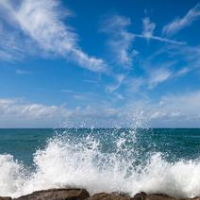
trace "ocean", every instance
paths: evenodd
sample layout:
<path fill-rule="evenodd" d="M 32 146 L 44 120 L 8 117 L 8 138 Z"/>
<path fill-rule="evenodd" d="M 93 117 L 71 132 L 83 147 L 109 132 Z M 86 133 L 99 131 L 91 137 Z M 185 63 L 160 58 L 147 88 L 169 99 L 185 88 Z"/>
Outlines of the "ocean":
<path fill-rule="evenodd" d="M 68 187 L 79 187 L 87 189 L 92 194 L 99 192 L 113 192 L 115 191 L 128 193 L 132 196 L 137 193 L 142 191 L 150 193 L 162 193 L 178 197 L 192 197 L 200 195 L 200 129 L 0 129 L 0 196 L 8 196 L 17 197 L 38 190 L 53 188 Z"/>

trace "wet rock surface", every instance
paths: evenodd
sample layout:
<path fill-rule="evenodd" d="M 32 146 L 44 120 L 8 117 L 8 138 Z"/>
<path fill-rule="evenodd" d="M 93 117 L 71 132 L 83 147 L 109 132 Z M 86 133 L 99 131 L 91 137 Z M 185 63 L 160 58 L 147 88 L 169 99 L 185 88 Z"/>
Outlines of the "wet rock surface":
<path fill-rule="evenodd" d="M 52 189 L 50 190 L 38 191 L 31 194 L 20 197 L 14 200 L 83 200 L 89 197 L 89 193 L 84 189 Z"/>
<path fill-rule="evenodd" d="M 136 194 L 133 199 L 136 200 L 179 200 L 175 198 L 164 194 L 147 194 L 143 192 Z"/>
<path fill-rule="evenodd" d="M 11 200 L 11 197 L 0 197 L 0 200 Z"/>
<path fill-rule="evenodd" d="M 188 198 L 182 199 L 178 199 L 174 197 L 163 194 L 148 194 L 144 192 L 137 193 L 134 197 L 131 197 L 127 194 L 120 193 L 116 192 L 110 193 L 103 193 L 105 192 L 95 194 L 91 196 L 90 196 L 89 192 L 85 189 L 68 189 L 62 188 L 64 189 L 53 189 L 38 191 L 32 193 L 18 198 L 4 197 L 0 197 L 0 200 L 200 200 L 200 197 Z"/>
<path fill-rule="evenodd" d="M 95 194 L 89 198 L 87 199 L 90 200 L 130 200 L 133 199 L 129 196 L 125 194 L 117 193 L 109 193 L 111 194 L 105 193 L 98 193 L 96 194 Z"/>
<path fill-rule="evenodd" d="M 181 200 L 200 200 L 200 197 L 196 197 L 192 198 L 187 198 Z"/>

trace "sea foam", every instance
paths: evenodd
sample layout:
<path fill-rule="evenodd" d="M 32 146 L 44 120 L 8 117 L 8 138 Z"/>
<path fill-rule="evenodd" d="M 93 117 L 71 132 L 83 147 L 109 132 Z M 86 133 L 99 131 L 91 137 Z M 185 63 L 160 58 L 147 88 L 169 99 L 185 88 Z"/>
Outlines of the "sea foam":
<path fill-rule="evenodd" d="M 110 151 L 102 151 L 102 142 L 96 138 L 89 135 L 80 139 L 69 137 L 65 135 L 54 137 L 48 140 L 46 147 L 35 152 L 33 161 L 34 169 L 27 168 L 19 161 L 14 159 L 12 155 L 0 155 L 0 196 L 8 196 L 17 197 L 38 190 L 53 188 L 68 187 L 79 187 L 87 189 L 92 194 L 99 192 L 112 192 L 116 191 L 129 193 L 132 196 L 137 193 L 143 191 L 149 193 L 162 193 L 178 197 L 192 197 L 200 195 L 200 160 L 194 160 L 187 161 L 181 160 L 171 163 L 167 161 L 162 154 L 158 152 L 150 153 L 142 162 L 138 162 L 139 150 L 134 148 L 137 141 L 133 132 L 129 132 L 128 138 L 124 133 L 113 141 L 115 147 Z"/>

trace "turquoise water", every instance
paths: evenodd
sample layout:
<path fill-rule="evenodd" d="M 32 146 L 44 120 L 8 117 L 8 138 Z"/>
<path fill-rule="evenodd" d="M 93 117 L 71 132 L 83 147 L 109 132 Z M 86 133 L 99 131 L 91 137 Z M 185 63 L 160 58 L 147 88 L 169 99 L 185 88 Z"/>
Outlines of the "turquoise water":
<path fill-rule="evenodd" d="M 38 148 L 44 148 L 45 145 L 48 138 L 52 137 L 55 133 L 53 129 L 0 129 L 0 154 L 10 154 L 14 156 L 18 160 L 22 161 L 28 165 L 31 165 L 32 161 L 33 153 L 35 153 Z"/>
<path fill-rule="evenodd" d="M 48 139 L 56 135 L 67 135 L 74 139 L 91 135 L 96 138 L 101 140 L 104 145 L 104 151 L 113 151 L 112 142 L 119 136 L 122 131 L 128 133 L 130 129 L 93 129 L 95 130 L 87 129 L 22 129 L 0 129 L 0 154 L 5 154 L 5 153 L 13 155 L 17 159 L 18 159 L 28 165 L 31 165 L 33 156 L 37 149 L 43 149 L 46 144 Z M 174 161 L 182 158 L 187 159 L 194 159 L 199 157 L 200 153 L 200 129 L 143 129 L 145 130 L 138 129 L 136 134 L 137 140 L 137 149 L 140 149 L 141 153 L 142 154 L 150 152 L 162 152 L 169 160 Z M 132 146 L 131 142 L 129 145 Z"/>
<path fill-rule="evenodd" d="M 112 192 L 116 191 L 127 192 L 132 196 L 138 192 L 144 191 L 149 192 L 163 193 L 182 198 L 188 197 L 192 197 L 200 195 L 200 182 L 198 177 L 200 177 L 200 129 L 0 129 L 0 196 L 10 196 L 17 197 L 38 190 L 59 187 L 81 187 L 85 188 L 92 194 L 98 192 Z"/>

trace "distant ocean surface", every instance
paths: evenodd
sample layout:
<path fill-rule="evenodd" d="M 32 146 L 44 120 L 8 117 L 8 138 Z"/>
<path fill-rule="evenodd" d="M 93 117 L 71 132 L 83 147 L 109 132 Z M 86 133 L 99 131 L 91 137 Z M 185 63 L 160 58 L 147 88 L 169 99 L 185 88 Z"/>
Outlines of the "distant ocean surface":
<path fill-rule="evenodd" d="M 90 193 L 119 191 L 128 193 L 133 195 L 141 191 L 163 193 L 178 197 L 192 197 L 200 195 L 200 129 L 0 129 L 0 196 L 11 196 L 16 197 L 37 190 L 59 187 L 79 187 L 86 188 Z"/>

